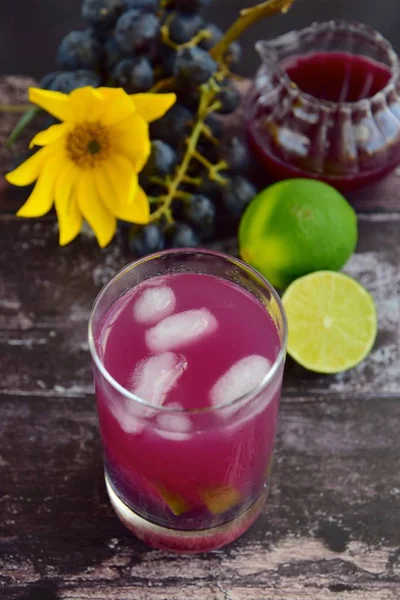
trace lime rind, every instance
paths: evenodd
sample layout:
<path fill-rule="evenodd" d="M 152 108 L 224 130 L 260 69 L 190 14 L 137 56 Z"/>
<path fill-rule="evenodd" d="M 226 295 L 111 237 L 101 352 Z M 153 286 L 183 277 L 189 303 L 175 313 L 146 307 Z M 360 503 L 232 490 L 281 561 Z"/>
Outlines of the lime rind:
<path fill-rule="evenodd" d="M 329 271 L 320 271 L 305 276 L 293 282 L 287 289 L 282 298 L 289 322 L 289 332 L 288 353 L 295 361 L 308 370 L 323 374 L 336 374 L 353 368 L 362 362 L 372 350 L 377 336 L 378 324 L 376 306 L 370 293 L 360 284 L 346 274 Z M 346 298 L 350 303 L 358 299 L 358 303 L 365 310 L 360 310 L 359 318 L 340 316 L 340 325 L 333 329 L 330 336 L 323 328 L 317 326 L 318 319 L 329 318 L 329 301 L 333 302 L 338 286 L 342 286 L 344 301 L 340 308 L 341 311 L 346 309 Z M 325 362 L 320 357 L 329 342 L 329 338 L 335 338 L 335 350 Z M 300 347 L 297 339 L 295 344 L 291 335 L 291 329 L 296 331 L 297 337 L 303 327 L 305 342 Z M 320 303 L 314 294 L 319 292 L 318 286 L 322 284 L 326 288 L 321 296 L 322 301 L 327 298 L 327 304 Z M 337 338 L 341 338 L 343 354 L 337 346 Z M 332 354 L 338 359 L 333 363 Z M 328 295 L 325 291 L 331 285 Z M 360 334 L 361 339 L 357 339 L 356 334 Z M 309 350 L 313 346 L 314 353 Z"/>
<path fill-rule="evenodd" d="M 358 238 L 356 213 L 353 208 L 339 192 L 330 186 L 321 182 L 307 179 L 293 179 L 275 183 L 258 194 L 249 205 L 241 220 L 238 233 L 240 254 L 243 259 L 259 271 L 277 288 L 283 289 L 298 278 L 313 272 L 324 270 L 340 271 L 355 250 Z"/>

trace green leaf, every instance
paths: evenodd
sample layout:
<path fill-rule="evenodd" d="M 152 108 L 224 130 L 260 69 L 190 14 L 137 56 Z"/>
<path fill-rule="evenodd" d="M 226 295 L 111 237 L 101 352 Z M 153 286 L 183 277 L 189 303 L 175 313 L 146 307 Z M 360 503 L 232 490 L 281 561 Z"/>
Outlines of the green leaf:
<path fill-rule="evenodd" d="M 24 130 L 32 121 L 41 109 L 36 106 L 32 106 L 25 111 L 12 132 L 11 133 L 6 141 L 5 146 L 9 150 Z"/>

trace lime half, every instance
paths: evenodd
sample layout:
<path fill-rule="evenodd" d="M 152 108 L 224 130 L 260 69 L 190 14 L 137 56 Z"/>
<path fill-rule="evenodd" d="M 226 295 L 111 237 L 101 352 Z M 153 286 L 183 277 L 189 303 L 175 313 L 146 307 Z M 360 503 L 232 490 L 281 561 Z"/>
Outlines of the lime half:
<path fill-rule="evenodd" d="M 319 373 L 332 374 L 347 370 L 359 364 L 371 352 L 377 333 L 377 317 L 376 308 L 372 297 L 360 284 L 347 275 L 330 271 L 320 271 L 298 279 L 289 286 L 283 297 L 283 302 L 287 316 L 289 329 L 288 348 L 289 355 L 305 368 Z"/>

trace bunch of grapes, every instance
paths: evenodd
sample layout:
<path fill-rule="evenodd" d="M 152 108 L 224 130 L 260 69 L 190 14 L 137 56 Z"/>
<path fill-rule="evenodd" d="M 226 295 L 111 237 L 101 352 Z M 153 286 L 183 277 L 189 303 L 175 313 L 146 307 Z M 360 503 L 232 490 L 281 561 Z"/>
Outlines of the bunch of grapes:
<path fill-rule="evenodd" d="M 138 256 L 170 247 L 196 247 L 213 235 L 219 215 L 228 213 L 240 216 L 257 191 L 247 177 L 250 161 L 246 143 L 238 135 L 223 141 L 223 117 L 237 110 L 241 96 L 232 84 L 231 72 L 240 59 L 240 46 L 235 42 L 229 46 L 221 60 L 215 61 L 210 51 L 223 37 L 223 33 L 216 25 L 206 22 L 200 12 L 211 0 L 83 0 L 82 16 L 87 25 L 86 29 L 69 33 L 61 42 L 57 55 L 59 70 L 46 75 L 40 83 L 43 88 L 68 93 L 78 87 L 100 85 L 122 87 L 129 93 L 156 91 L 177 93 L 177 102 L 165 116 L 151 125 L 152 152 L 148 162 L 140 177 L 140 182 L 149 197 L 152 209 L 151 222 L 146 226 L 130 227 L 128 233 L 130 249 Z"/>

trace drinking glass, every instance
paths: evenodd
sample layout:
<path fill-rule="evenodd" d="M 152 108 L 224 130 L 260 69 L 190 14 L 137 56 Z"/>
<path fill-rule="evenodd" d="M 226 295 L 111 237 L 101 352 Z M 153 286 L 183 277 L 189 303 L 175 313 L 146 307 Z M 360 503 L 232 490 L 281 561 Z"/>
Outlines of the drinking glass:
<path fill-rule="evenodd" d="M 278 409 L 287 342 L 287 324 L 280 298 L 270 284 L 256 271 L 236 258 L 212 251 L 188 250 L 167 251 L 140 259 L 120 271 L 101 291 L 94 304 L 89 323 L 89 342 L 94 368 L 94 378 L 104 455 L 106 487 L 113 507 L 121 521 L 138 537 L 154 547 L 177 552 L 196 553 L 220 547 L 237 538 L 250 527 L 262 510 L 267 495 L 277 423 Z M 166 407 L 154 407 L 119 384 L 106 369 L 101 349 L 105 344 L 103 326 L 105 319 L 116 302 L 143 282 L 159 276 L 167 277 L 181 273 L 204 274 L 216 276 L 249 292 L 265 308 L 265 317 L 278 335 L 274 362 L 262 381 L 255 381 L 251 392 L 224 405 L 194 410 L 177 410 Z M 183 414 L 191 418 L 192 428 L 190 435 L 183 435 L 178 423 Z M 237 327 L 246 327 L 246 314 L 237 313 Z M 140 436 L 131 424 L 133 418 L 139 424 Z M 230 352 L 222 344 L 220 352 Z M 135 335 L 133 318 L 131 335 Z"/>

